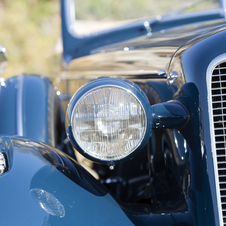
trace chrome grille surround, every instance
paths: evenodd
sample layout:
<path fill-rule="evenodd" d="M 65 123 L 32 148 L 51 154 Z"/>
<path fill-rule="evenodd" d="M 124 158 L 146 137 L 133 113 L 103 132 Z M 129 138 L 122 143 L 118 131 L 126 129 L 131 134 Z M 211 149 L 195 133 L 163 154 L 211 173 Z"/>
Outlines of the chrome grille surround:
<path fill-rule="evenodd" d="M 226 226 L 226 54 L 222 54 L 213 60 L 208 67 L 207 72 L 207 88 L 208 92 L 210 129 L 213 160 L 214 167 L 215 181 L 217 201 L 218 206 L 219 222 L 221 226 Z"/>

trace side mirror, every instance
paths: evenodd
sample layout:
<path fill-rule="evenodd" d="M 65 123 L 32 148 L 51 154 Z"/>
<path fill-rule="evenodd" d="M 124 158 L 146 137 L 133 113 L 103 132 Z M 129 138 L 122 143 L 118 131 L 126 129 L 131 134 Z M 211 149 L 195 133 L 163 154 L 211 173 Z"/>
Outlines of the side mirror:
<path fill-rule="evenodd" d="M 0 74 L 2 74 L 4 69 L 7 65 L 8 61 L 7 60 L 7 54 L 6 49 L 2 46 L 0 44 Z"/>

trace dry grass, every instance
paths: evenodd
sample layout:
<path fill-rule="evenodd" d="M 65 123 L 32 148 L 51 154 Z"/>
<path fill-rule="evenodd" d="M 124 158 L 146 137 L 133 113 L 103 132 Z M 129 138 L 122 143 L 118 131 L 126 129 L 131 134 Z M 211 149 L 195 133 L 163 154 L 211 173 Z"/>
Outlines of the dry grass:
<path fill-rule="evenodd" d="M 57 40 L 60 35 L 60 18 L 58 13 L 59 11 L 59 2 L 57 1 L 26 1 L 19 0 L 15 1 L 6 0 L 0 3 L 0 27 L 1 33 L 0 40 L 0 44 L 6 48 L 8 55 L 8 65 L 4 72 L 3 76 L 6 78 L 23 73 L 29 73 L 42 74 L 52 77 L 59 72 L 59 66 L 60 56 L 55 54 L 54 51 L 55 45 Z"/>

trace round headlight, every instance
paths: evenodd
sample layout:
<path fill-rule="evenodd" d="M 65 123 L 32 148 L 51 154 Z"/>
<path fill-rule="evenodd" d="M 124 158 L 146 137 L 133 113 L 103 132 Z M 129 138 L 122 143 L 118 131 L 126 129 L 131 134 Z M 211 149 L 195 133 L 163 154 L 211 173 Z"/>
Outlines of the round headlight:
<path fill-rule="evenodd" d="M 67 109 L 67 130 L 69 138 L 80 153 L 93 160 L 99 162 L 103 162 L 107 163 L 111 162 L 120 161 L 128 156 L 130 156 L 144 144 L 149 136 L 150 132 L 149 130 L 150 126 L 148 113 L 150 106 L 145 94 L 133 83 L 126 80 L 110 78 L 99 78 L 101 79 L 94 80 L 82 87 L 72 98 Z"/>

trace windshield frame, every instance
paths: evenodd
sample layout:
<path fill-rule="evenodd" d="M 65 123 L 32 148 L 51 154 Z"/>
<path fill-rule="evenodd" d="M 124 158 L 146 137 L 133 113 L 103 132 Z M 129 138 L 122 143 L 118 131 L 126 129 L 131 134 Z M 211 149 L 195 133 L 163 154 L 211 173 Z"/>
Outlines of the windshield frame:
<path fill-rule="evenodd" d="M 62 59 L 63 63 L 63 67 L 66 68 L 70 61 L 76 58 L 88 55 L 90 55 L 91 50 L 102 46 L 111 44 L 122 41 L 127 39 L 131 39 L 137 37 L 141 35 L 147 35 L 155 24 L 160 23 L 163 19 L 171 20 L 172 16 L 168 15 L 146 19 L 139 19 L 119 27 L 105 30 L 84 35 L 80 35 L 75 32 L 74 27 L 75 19 L 74 4 L 74 0 L 61 0 L 61 10 L 62 28 L 63 50 L 63 54 Z M 215 9 L 199 11 L 189 13 L 177 14 L 185 18 L 188 14 L 190 18 L 193 16 L 200 20 L 212 20 L 213 18 L 218 19 L 222 19 L 226 18 L 226 0 L 218 0 L 220 7 Z"/>
<path fill-rule="evenodd" d="M 101 30 L 96 31 L 92 32 L 88 32 L 83 34 L 79 33 L 76 32 L 74 28 L 76 24 L 76 13 L 74 9 L 75 9 L 75 1 L 77 0 L 65 0 L 65 4 L 66 6 L 65 8 L 67 12 L 66 14 L 67 18 L 68 26 L 69 24 L 68 29 L 72 36 L 73 36 L 80 39 L 85 38 L 88 36 L 98 33 L 106 31 L 112 29 L 112 28 Z M 187 8 L 186 6 L 175 10 L 164 14 L 160 16 L 171 16 L 173 15 L 184 14 L 180 12 L 182 12 L 186 9 L 193 7 L 193 5 L 199 4 L 204 2 L 207 0 L 199 0 L 195 1 L 192 1 L 190 5 Z M 218 1 L 220 5 L 219 10 L 220 8 L 222 9 L 224 13 L 224 17 L 226 18 L 226 0 L 216 0 Z M 133 21 L 140 20 L 142 20 L 142 18 L 138 18 L 134 19 L 128 20 L 123 24 L 129 23 Z M 154 16 L 151 16 L 150 14 L 150 18 L 157 18 L 157 20 L 159 16 Z M 193 11 L 195 12 L 191 12 L 191 13 L 200 12 L 198 11 Z M 211 9 L 209 10 L 213 10 L 215 9 Z M 207 10 L 202 10 L 205 11 Z"/>

